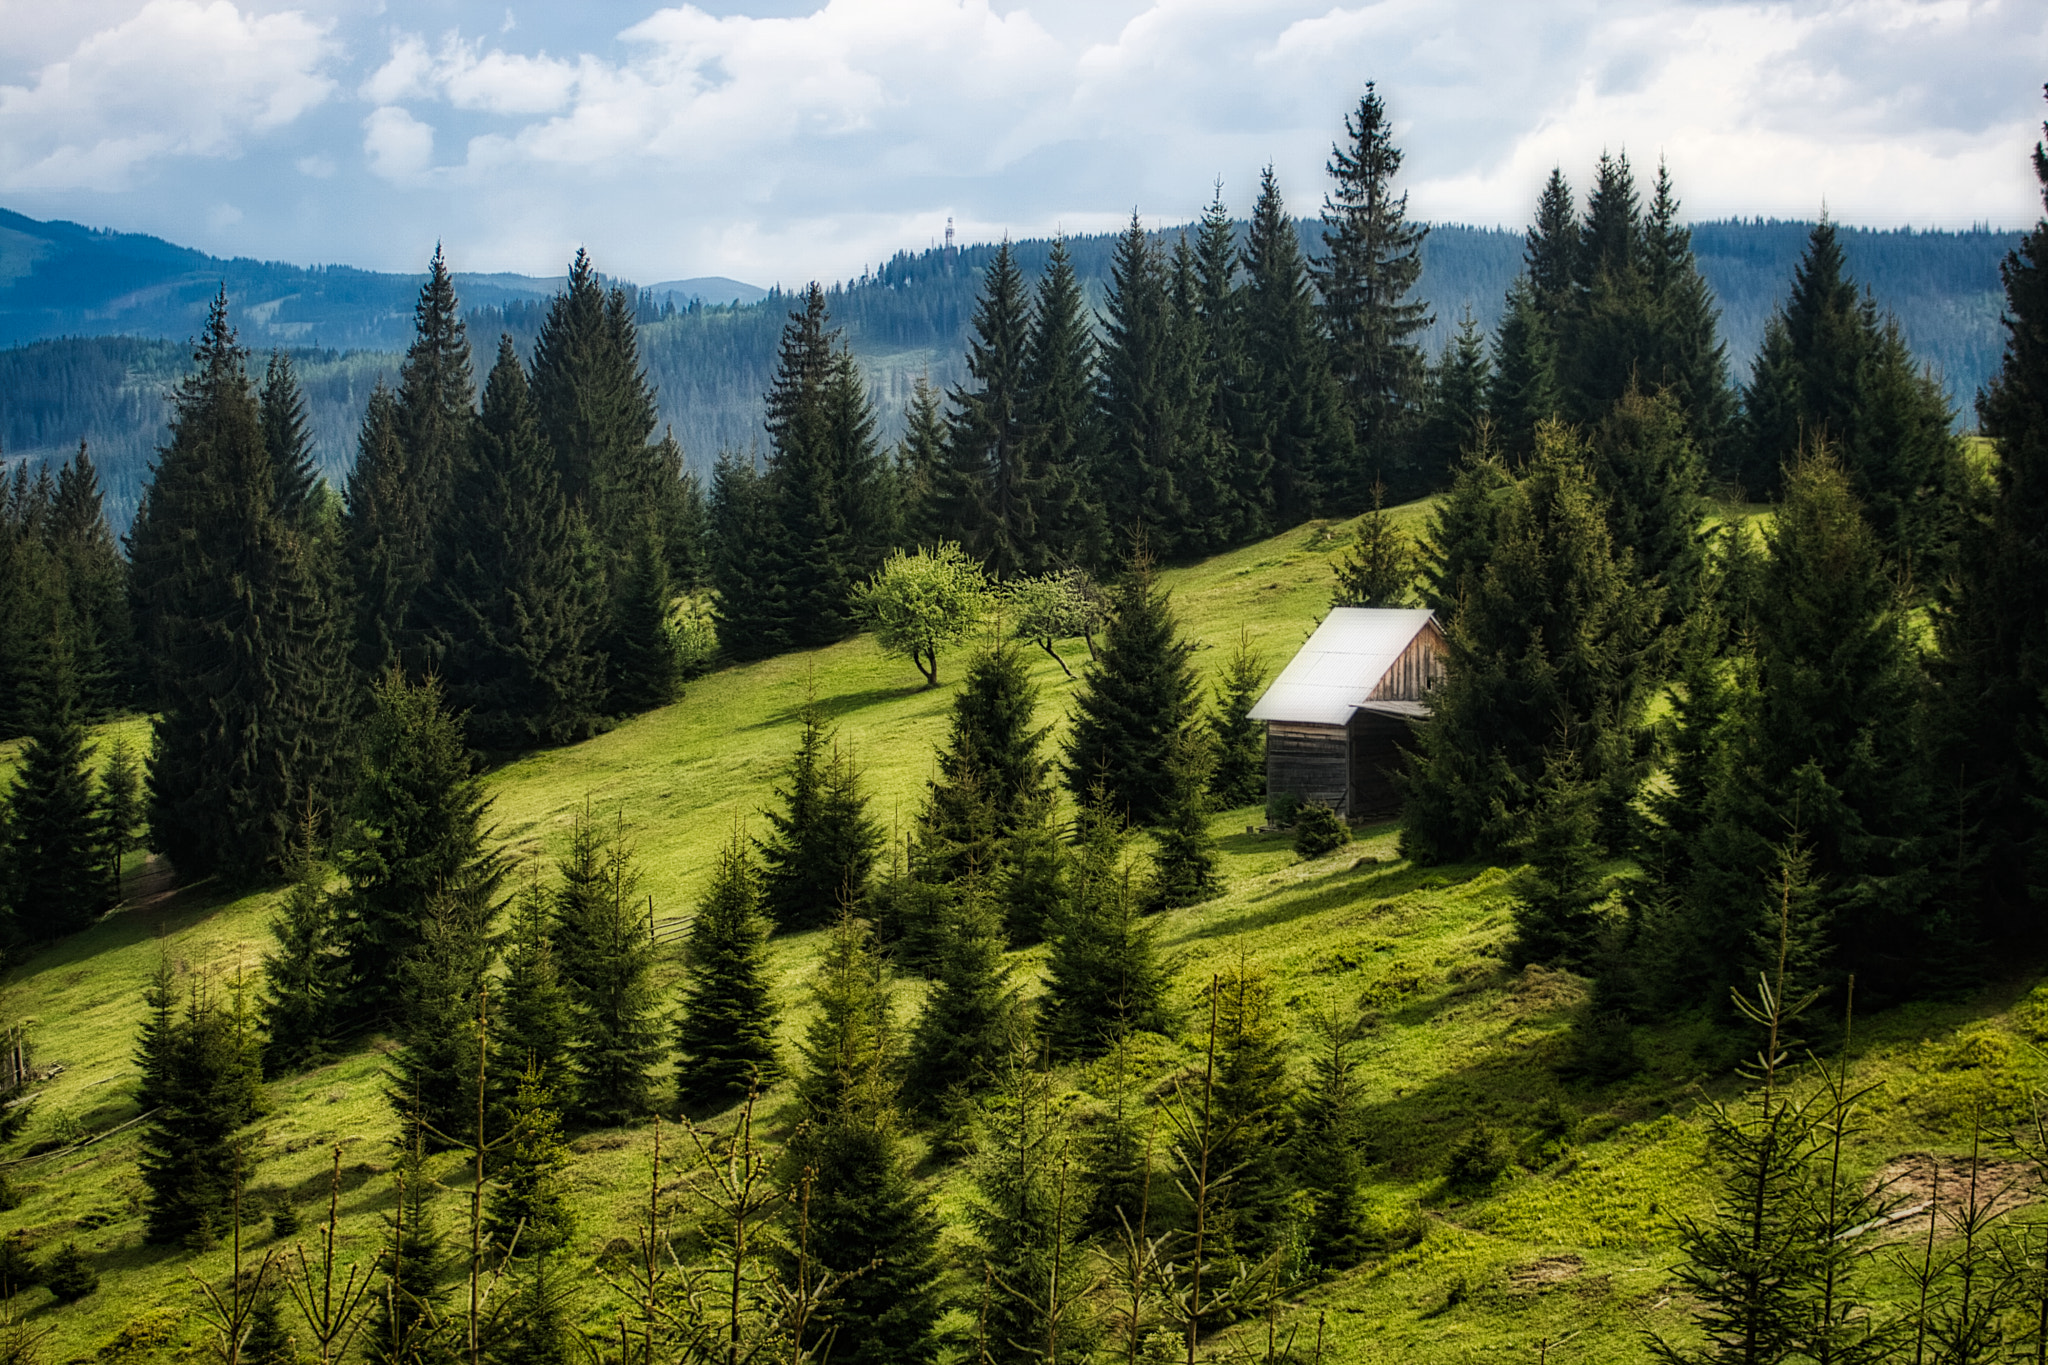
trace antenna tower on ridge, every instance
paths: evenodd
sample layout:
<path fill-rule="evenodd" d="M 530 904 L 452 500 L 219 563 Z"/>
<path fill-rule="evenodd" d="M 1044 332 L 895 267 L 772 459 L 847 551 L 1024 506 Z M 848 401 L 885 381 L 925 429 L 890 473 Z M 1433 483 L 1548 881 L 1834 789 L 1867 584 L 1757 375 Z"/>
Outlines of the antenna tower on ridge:
<path fill-rule="evenodd" d="M 954 223 L 953 218 L 949 215 L 947 222 L 945 234 L 945 249 L 948 254 L 953 253 L 955 240 Z"/>

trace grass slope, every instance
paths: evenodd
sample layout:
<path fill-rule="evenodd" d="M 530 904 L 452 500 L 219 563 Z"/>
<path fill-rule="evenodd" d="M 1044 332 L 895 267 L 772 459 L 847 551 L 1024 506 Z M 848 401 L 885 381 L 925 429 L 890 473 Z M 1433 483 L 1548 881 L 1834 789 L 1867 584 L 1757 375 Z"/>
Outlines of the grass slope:
<path fill-rule="evenodd" d="M 1682 1334 L 1684 1303 L 1671 1294 L 1672 1216 L 1706 1207 L 1700 1099 L 1726 1090 L 1727 1044 L 1685 1023 L 1647 1034 L 1648 1070 L 1618 1087 L 1574 1088 L 1553 1070 L 1582 982 L 1540 969 L 1511 974 L 1502 961 L 1515 873 L 1494 867 L 1417 868 L 1397 859 L 1389 826 L 1320 861 L 1298 862 L 1282 838 L 1246 833 L 1256 810 L 1216 815 L 1230 889 L 1218 902 L 1165 915 L 1159 930 L 1186 1010 L 1215 965 L 1242 956 L 1277 973 L 1280 999 L 1298 1023 L 1322 1005 L 1364 1002 L 1377 1017 L 1367 1066 L 1374 1202 L 1391 1222 L 1422 1210 L 1424 1240 L 1302 1293 L 1277 1322 L 1305 1357 L 1320 1331 L 1328 1361 L 1456 1361 L 1570 1337 L 1558 1360 L 1639 1360 L 1644 1330 Z M 17 1299 L 58 1360 L 121 1356 L 120 1342 L 167 1355 L 202 1338 L 190 1275 L 223 1276 L 227 1255 L 142 1245 L 130 1057 L 145 976 L 161 951 L 185 974 L 229 981 L 257 970 L 275 891 L 232 898 L 200 888 L 146 894 L 92 930 L 45 951 L 7 975 L 8 1008 L 32 1021 L 38 1061 L 59 1066 L 17 1151 L 39 1153 L 13 1165 L 22 1205 L 0 1216 L 0 1235 L 22 1229 L 44 1250 L 75 1237 L 104 1276 L 99 1292 L 68 1308 L 38 1289 Z M 719 844 L 753 819 L 793 742 L 797 709 L 814 694 L 858 756 L 883 819 L 907 822 L 929 775 L 953 689 L 920 690 L 915 672 L 864 639 L 702 678 L 681 702 L 577 747 L 531 756 L 491 775 L 497 833 L 514 856 L 543 866 L 576 809 L 620 812 L 661 919 L 686 916 Z M 2048 1010 L 2014 980 L 1957 1003 L 1913 1006 L 1858 1024 L 1859 1075 L 1883 1083 L 1853 1161 L 1871 1173 L 1913 1154 L 1966 1152 L 1970 1113 L 2015 1114 L 2045 1071 L 2027 1042 L 2048 1035 Z M 256 1202 L 291 1199 L 309 1226 L 324 1210 L 334 1149 L 341 1149 L 344 1252 L 367 1258 L 389 1210 L 390 1110 L 381 1090 L 381 1039 L 328 1067 L 273 1082 Z M 1327 601 L 1329 560 L 1349 528 L 1316 523 L 1167 576 L 1210 674 L 1242 628 L 1277 668 L 1314 627 Z M 587 1134 L 577 1142 L 583 1240 L 594 1247 L 627 1230 L 646 1178 L 650 1129 Z M 1519 1162 L 1483 1195 L 1453 1198 L 1440 1179 L 1446 1151 L 1480 1121 L 1514 1144 Z M 796 1037 L 821 935 L 780 938 L 774 948 L 785 1041 Z M 1047 722 L 1061 723 L 1072 686 L 1049 658 L 1032 655 Z M 924 1168 L 944 1208 L 958 1210 L 958 1173 L 934 1161 Z M 1017 955 L 1020 980 L 1035 984 L 1043 949 Z M 907 1016 L 923 986 L 900 982 Z M 263 1229 L 254 1253 L 282 1246 Z M 1400 509 L 1412 527 L 1426 509 Z"/>

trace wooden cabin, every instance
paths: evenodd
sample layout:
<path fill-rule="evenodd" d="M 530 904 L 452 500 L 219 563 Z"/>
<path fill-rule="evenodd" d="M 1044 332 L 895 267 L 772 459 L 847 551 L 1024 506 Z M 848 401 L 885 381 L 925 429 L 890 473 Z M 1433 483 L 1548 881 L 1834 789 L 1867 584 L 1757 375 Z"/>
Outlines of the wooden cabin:
<path fill-rule="evenodd" d="M 1265 722 L 1268 801 L 1289 795 L 1331 806 L 1352 821 L 1387 817 L 1399 811 L 1400 797 L 1390 776 L 1413 721 L 1427 715 L 1429 691 L 1443 675 L 1446 644 L 1441 630 L 1428 610 L 1338 607 L 1333 610 L 1249 712 L 1251 718 Z"/>

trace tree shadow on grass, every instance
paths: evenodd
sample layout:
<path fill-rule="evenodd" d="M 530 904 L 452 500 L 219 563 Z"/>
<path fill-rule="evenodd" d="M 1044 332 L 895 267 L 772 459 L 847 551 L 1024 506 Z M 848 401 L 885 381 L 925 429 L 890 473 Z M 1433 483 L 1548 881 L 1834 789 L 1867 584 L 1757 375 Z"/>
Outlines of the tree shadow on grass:
<path fill-rule="evenodd" d="M 740 728 L 744 730 L 766 730 L 800 723 L 807 704 L 813 705 L 825 721 L 837 721 L 871 707 L 926 694 L 935 699 L 950 699 L 951 685 L 943 683 L 935 689 L 919 684 L 897 688 L 872 688 L 856 692 L 816 697 L 812 703 L 798 703 L 768 714 L 752 724 Z"/>
<path fill-rule="evenodd" d="M 1405 862 L 1338 865 L 1312 877 L 1286 881 L 1256 889 L 1240 897 L 1237 911 L 1203 916 L 1166 942 L 1181 944 L 1269 928 L 1347 908 L 1381 906 L 1419 892 L 1454 889 L 1476 878 L 1486 869 L 1478 864 L 1443 868 L 1422 868 Z"/>

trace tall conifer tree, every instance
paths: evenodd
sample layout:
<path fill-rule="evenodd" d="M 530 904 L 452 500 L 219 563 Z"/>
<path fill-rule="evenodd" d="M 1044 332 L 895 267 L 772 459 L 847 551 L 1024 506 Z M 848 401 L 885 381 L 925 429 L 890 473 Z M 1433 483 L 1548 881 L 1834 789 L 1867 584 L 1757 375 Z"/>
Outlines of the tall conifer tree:
<path fill-rule="evenodd" d="M 772 1084 L 780 1072 L 767 973 L 768 922 L 762 912 L 758 870 L 744 841 L 737 835 L 718 855 L 712 881 L 692 923 L 678 1029 L 677 1087 L 684 1108 L 721 1106 L 745 1098 L 750 1091 Z"/>
<path fill-rule="evenodd" d="M 127 701 L 134 679 L 133 631 L 127 596 L 126 566 L 105 516 L 97 473 L 84 440 L 59 471 L 48 520 L 49 555 L 61 578 L 68 610 L 70 642 L 81 689 L 80 701 L 88 716 L 103 716 Z"/>
<path fill-rule="evenodd" d="M 1248 228 L 1242 259 L 1246 422 L 1238 437 L 1241 443 L 1265 450 L 1271 461 L 1276 516 L 1283 526 L 1351 502 L 1360 490 L 1352 465 L 1353 431 L 1345 419 L 1343 393 L 1331 375 L 1317 323 L 1314 295 L 1295 222 L 1286 212 L 1271 166 L 1262 171 L 1260 191 Z M 1359 248 L 1340 231 L 1331 241 L 1333 254 Z M 1338 284 L 1337 276 L 1325 274 L 1325 289 Z M 1360 299 L 1372 292 L 1373 285 L 1362 285 Z M 1339 338 L 1347 335 L 1331 317 Z"/>
<path fill-rule="evenodd" d="M 968 378 L 950 394 L 949 449 L 941 477 L 946 499 L 940 538 L 955 540 L 1000 579 L 1027 571 L 1038 534 L 1039 477 L 1030 464 L 1026 424 L 1025 373 L 1029 320 L 1023 280 L 1006 239 L 988 267 L 971 325 L 965 362 Z"/>
<path fill-rule="evenodd" d="M 621 831 L 608 835 L 586 809 L 572 827 L 570 844 L 559 864 L 562 881 L 554 896 L 554 940 L 573 1025 L 569 1048 L 570 1109 L 582 1122 L 613 1127 L 640 1119 L 655 1108 L 651 1071 L 662 1051 L 658 1007 L 652 976 L 651 905 L 638 894 L 639 874 Z"/>
<path fill-rule="evenodd" d="M 1024 359 L 1024 416 L 1025 462 L 1040 481 L 1036 537 L 1026 546 L 1026 572 L 1041 573 L 1068 566 L 1098 566 L 1105 552 L 1105 513 L 1095 498 L 1101 437 L 1094 400 L 1097 370 L 1097 350 L 1084 295 L 1063 238 L 1055 240 L 1033 298 Z"/>
<path fill-rule="evenodd" d="M 1185 733 L 1196 721 L 1198 705 L 1197 682 L 1188 661 L 1194 646 L 1183 636 L 1167 590 L 1158 583 L 1148 564 L 1143 562 L 1119 591 L 1099 659 L 1087 665 L 1075 705 L 1066 754 L 1065 781 L 1078 802 L 1087 800 L 1099 785 L 1119 816 L 1139 826 L 1155 823 L 1164 812 L 1172 781 L 1168 770 Z"/>
<path fill-rule="evenodd" d="M 1418 438 L 1416 459 L 1418 476 L 1432 491 L 1449 486 L 1462 453 L 1475 444 L 1480 423 L 1488 420 L 1488 402 L 1493 376 L 1482 333 L 1468 307 L 1430 377 L 1428 401 Z"/>
<path fill-rule="evenodd" d="M 1128 545 L 1138 536 L 1155 552 L 1168 557 L 1179 552 L 1178 538 L 1191 513 L 1182 470 L 1189 415 L 1177 408 L 1175 366 L 1181 356 L 1173 335 L 1175 319 L 1165 271 L 1135 212 L 1115 247 L 1104 306 L 1098 413 L 1103 442 L 1097 487 L 1113 541 Z"/>
<path fill-rule="evenodd" d="M 835 927 L 812 989 L 817 1009 L 803 1044 L 805 1067 L 797 1088 L 807 1124 L 791 1148 L 810 1176 L 806 1213 L 811 1249 L 827 1272 L 847 1277 L 815 1331 L 832 1333 L 832 1358 L 862 1365 L 922 1365 L 935 1357 L 941 1305 L 937 1293 L 937 1221 L 908 1171 L 898 1127 L 898 1071 L 902 1046 L 889 1003 L 886 972 L 863 923 L 844 915 Z"/>
<path fill-rule="evenodd" d="M 1431 861 L 1497 854 L 1519 837 L 1549 750 L 1562 741 L 1579 747 L 1609 813 L 1626 808 L 1640 778 L 1635 740 L 1651 684 L 1648 653 L 1662 592 L 1641 586 L 1628 555 L 1617 556 L 1601 496 L 1586 467 L 1583 446 L 1572 430 L 1552 421 L 1539 429 L 1536 459 L 1524 479 L 1491 489 L 1501 475 L 1482 460 L 1471 465 L 1439 516 L 1435 598 L 1447 611 L 1448 675 L 1436 691 L 1430 719 L 1420 728 L 1418 753 L 1407 771 L 1402 847 L 1412 856 Z"/>
<path fill-rule="evenodd" d="M 1404 478 L 1404 443 L 1418 398 L 1426 360 L 1414 337 L 1433 322 L 1425 302 L 1408 297 L 1421 276 L 1421 247 L 1428 229 L 1406 222 L 1407 196 L 1392 189 L 1404 158 L 1393 142 L 1387 108 L 1369 81 L 1356 110 L 1345 116 L 1345 142 L 1333 146 L 1328 169 L 1335 182 L 1324 204 L 1325 254 L 1316 264 L 1316 279 L 1332 344 L 1331 367 L 1349 403 L 1361 473 L 1347 493 L 1355 506 L 1374 481 L 1384 481 L 1405 501 L 1411 480 Z"/>
<path fill-rule="evenodd" d="M 55 629 L 45 639 L 46 660 L 31 703 L 34 716 L 16 773 L 0 809 L 0 903 L 11 909 L 14 931 L 36 943 L 84 930 L 113 904 L 116 888 L 103 847 L 106 837 L 104 814 L 88 763 L 93 752 L 87 741 L 69 641 Z"/>
<path fill-rule="evenodd" d="M 348 948 L 355 1009 L 375 1020 L 388 1017 L 402 990 L 401 965 L 421 943 L 430 906 L 440 899 L 475 932 L 489 926 L 504 866 L 485 846 L 488 802 L 455 719 L 447 711 L 438 679 L 412 684 L 394 670 L 374 688 L 372 712 L 362 731 L 356 778 L 338 861 L 345 878 L 343 939 Z"/>
<path fill-rule="evenodd" d="M 2034 918 L 2028 886 L 2048 885 L 2048 853 L 2036 813 L 2048 797 L 2048 546 L 2040 532 L 2048 523 L 2048 212 L 2000 264 L 2006 299 L 2006 344 L 2000 367 L 1978 400 L 1979 427 L 1999 446 L 1988 516 L 1968 524 L 1943 612 L 1935 618 L 1941 633 L 1942 771 L 1960 774 L 1968 824 L 1975 827 L 1983 858 L 1976 879 L 1988 904 L 1987 928 L 2003 939 L 2029 931 Z M 2048 142 L 2036 142 L 2032 162 L 2048 208 Z"/>
<path fill-rule="evenodd" d="M 481 747 L 502 749 L 571 741 L 591 734 L 603 696 L 603 665 L 589 630 L 602 611 L 597 564 L 581 512 L 569 507 L 560 492 L 553 458 L 540 436 L 526 379 L 507 335 L 486 383 L 481 415 L 471 430 L 472 445 L 450 510 L 438 580 L 430 591 L 440 635 L 437 643 L 451 706 L 464 714 L 469 735 Z"/>
<path fill-rule="evenodd" d="M 155 847 L 174 851 L 183 872 L 248 877 L 281 866 L 307 805 L 322 806 L 330 797 L 342 683 L 320 550 L 292 505 L 280 506 L 279 488 L 291 482 L 274 466 L 242 352 L 229 325 L 224 294 L 216 299 L 194 358 L 198 368 L 175 392 L 170 441 L 162 452 L 130 535 L 133 598 L 158 706 L 149 770 L 150 820 Z"/>

